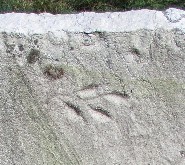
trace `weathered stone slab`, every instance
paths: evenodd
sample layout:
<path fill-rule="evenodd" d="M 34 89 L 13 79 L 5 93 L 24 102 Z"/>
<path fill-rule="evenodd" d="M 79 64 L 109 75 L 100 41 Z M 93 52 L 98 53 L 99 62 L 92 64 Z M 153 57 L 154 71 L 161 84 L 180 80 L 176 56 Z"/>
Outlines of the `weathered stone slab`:
<path fill-rule="evenodd" d="M 0 125 L 0 165 L 6 165 L 106 165 L 121 165 L 125 164 L 134 165 L 154 165 L 158 164 L 181 165 L 185 164 L 185 73 L 185 11 L 176 9 L 169 9 L 164 11 L 146 10 L 110 13 L 84 13 L 67 15 L 35 14 L 21 14 L 9 13 L 0 15 Z"/>

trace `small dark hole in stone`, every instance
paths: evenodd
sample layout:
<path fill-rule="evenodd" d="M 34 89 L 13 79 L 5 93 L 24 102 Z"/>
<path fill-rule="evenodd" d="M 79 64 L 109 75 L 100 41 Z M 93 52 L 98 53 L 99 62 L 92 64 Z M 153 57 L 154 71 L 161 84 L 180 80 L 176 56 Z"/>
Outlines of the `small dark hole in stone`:
<path fill-rule="evenodd" d="M 7 38 L 8 36 L 6 32 L 2 32 L 4 38 Z"/>
<path fill-rule="evenodd" d="M 97 32 L 99 31 L 95 32 L 98 34 L 100 38 L 104 39 L 105 37 L 105 32 Z"/>
<path fill-rule="evenodd" d="M 185 151 L 180 151 L 180 155 L 183 157 L 185 157 Z"/>
<path fill-rule="evenodd" d="M 21 43 L 19 46 L 18 44 L 19 51 L 23 51 L 24 49 L 23 45 Z"/>
<path fill-rule="evenodd" d="M 11 53 L 14 49 L 15 48 L 15 44 L 6 44 L 7 48 L 6 51 L 7 53 Z"/>
<path fill-rule="evenodd" d="M 91 42 L 91 38 L 88 38 L 84 39 L 83 45 L 86 46 L 90 46 L 92 41 Z"/>
<path fill-rule="evenodd" d="M 70 50 L 74 50 L 74 47 L 70 47 Z"/>
<path fill-rule="evenodd" d="M 34 42 L 35 45 L 39 44 L 38 43 L 38 39 L 35 39 Z"/>
<path fill-rule="evenodd" d="M 35 63 L 39 58 L 40 56 L 40 51 L 35 49 L 31 49 L 31 50 L 28 56 L 27 57 L 27 62 L 31 64 Z"/>
<path fill-rule="evenodd" d="M 135 55 L 140 55 L 140 51 L 136 48 L 132 48 L 132 53 L 137 54 Z"/>
<path fill-rule="evenodd" d="M 48 77 L 55 80 L 60 78 L 64 75 L 64 71 L 62 67 L 60 66 L 47 65 L 44 69 L 44 72 L 43 73 Z"/>

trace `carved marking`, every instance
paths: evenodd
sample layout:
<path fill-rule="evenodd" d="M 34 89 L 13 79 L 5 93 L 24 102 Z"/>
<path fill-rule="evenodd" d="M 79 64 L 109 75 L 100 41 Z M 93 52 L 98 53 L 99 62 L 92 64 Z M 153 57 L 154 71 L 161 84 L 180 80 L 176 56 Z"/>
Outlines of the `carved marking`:
<path fill-rule="evenodd" d="M 68 101 L 66 102 L 65 100 L 64 102 L 70 109 L 74 110 L 74 111 L 78 116 L 82 117 L 85 122 L 86 120 L 84 116 L 82 111 L 81 111 L 79 106 L 75 105 L 72 103 Z"/>
<path fill-rule="evenodd" d="M 86 86 L 77 92 L 78 96 L 83 99 L 88 99 L 91 98 L 89 99 L 93 98 L 98 97 L 97 91 L 96 88 L 98 88 L 99 85 L 97 84 L 91 84 L 87 86 Z"/>
<path fill-rule="evenodd" d="M 97 106 L 96 107 L 94 106 L 89 104 L 89 105 L 91 108 L 93 110 L 100 113 L 105 116 L 109 118 L 111 118 L 110 112 L 109 112 L 101 107 Z"/>
<path fill-rule="evenodd" d="M 103 97 L 110 102 L 119 106 L 120 105 L 125 105 L 125 106 L 129 107 L 129 105 L 127 101 L 128 97 L 129 99 L 130 97 L 126 92 L 122 93 L 117 91 L 114 91 L 110 93 L 104 95 Z"/>
<path fill-rule="evenodd" d="M 118 91 L 114 91 L 109 94 L 111 94 L 119 96 L 126 99 L 131 97 L 124 91 L 123 93 Z"/>

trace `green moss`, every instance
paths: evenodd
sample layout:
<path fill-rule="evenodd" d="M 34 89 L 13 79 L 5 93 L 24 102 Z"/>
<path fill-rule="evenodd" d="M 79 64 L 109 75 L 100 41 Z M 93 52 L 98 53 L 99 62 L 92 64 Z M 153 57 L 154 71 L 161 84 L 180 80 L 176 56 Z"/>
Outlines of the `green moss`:
<path fill-rule="evenodd" d="M 160 78 L 146 79 L 140 78 L 140 79 L 129 82 L 131 84 L 135 87 L 136 91 L 135 90 L 136 96 L 137 97 L 142 99 L 149 98 L 157 98 L 169 105 L 171 105 L 175 103 L 179 103 L 182 104 L 182 100 L 180 100 L 177 96 L 185 92 L 184 89 L 185 83 L 181 83 L 174 79 L 170 78 Z"/>

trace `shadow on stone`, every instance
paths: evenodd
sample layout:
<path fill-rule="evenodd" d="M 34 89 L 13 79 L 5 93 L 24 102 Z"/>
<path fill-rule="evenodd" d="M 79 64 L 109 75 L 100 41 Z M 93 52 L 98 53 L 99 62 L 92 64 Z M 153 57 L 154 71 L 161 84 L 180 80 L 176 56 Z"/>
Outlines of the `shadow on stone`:
<path fill-rule="evenodd" d="M 38 59 L 39 61 L 40 55 L 40 51 L 36 49 L 31 49 L 31 50 L 27 57 L 27 62 L 30 64 L 34 64 Z"/>

